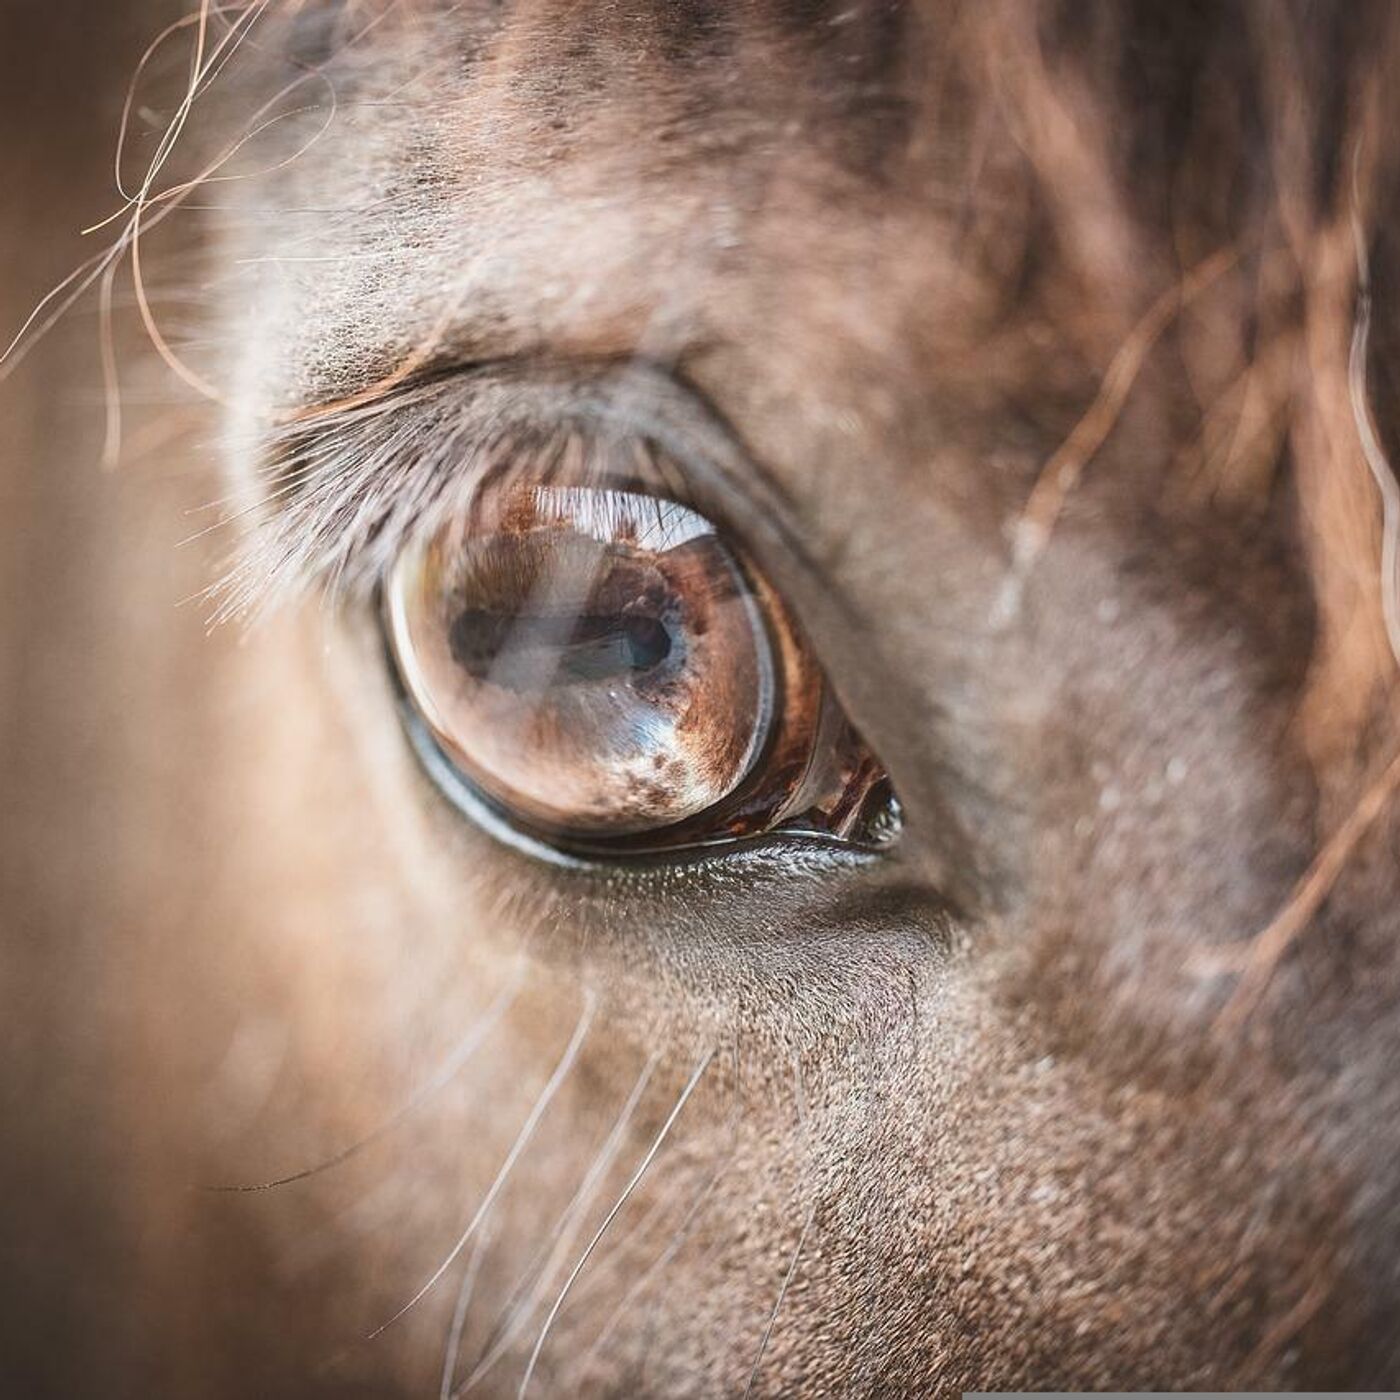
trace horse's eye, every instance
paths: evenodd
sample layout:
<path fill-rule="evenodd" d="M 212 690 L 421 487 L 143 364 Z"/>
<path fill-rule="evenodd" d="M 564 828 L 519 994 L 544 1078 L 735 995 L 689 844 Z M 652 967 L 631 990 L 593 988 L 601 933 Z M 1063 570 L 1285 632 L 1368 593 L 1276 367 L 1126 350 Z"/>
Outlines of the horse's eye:
<path fill-rule="evenodd" d="M 519 485 L 491 494 L 398 560 L 386 589 L 386 627 L 411 718 L 471 789 L 511 823 L 561 848 L 610 854 L 703 844 L 785 828 L 873 844 L 890 839 L 898 822 L 884 770 L 847 723 L 806 643 L 777 595 L 702 515 L 676 502 L 603 488 Z"/>

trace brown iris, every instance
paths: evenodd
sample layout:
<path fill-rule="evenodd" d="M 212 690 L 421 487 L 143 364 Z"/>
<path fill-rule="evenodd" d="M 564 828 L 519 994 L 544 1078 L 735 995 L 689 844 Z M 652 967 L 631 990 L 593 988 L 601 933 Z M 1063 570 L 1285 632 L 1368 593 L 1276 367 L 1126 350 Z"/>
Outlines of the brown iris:
<path fill-rule="evenodd" d="M 677 503 L 629 491 L 548 485 L 494 492 L 400 559 L 387 585 L 387 628 L 406 695 L 437 746 L 464 778 L 511 820 L 561 844 L 592 848 L 675 846 L 766 830 L 795 815 L 843 835 L 881 803 L 883 774 L 849 729 L 781 604 L 701 515 Z"/>

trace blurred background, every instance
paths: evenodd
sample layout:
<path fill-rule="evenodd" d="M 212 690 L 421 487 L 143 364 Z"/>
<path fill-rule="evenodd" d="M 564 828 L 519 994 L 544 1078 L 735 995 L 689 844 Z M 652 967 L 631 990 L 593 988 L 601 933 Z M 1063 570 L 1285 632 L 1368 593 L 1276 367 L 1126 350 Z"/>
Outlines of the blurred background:
<path fill-rule="evenodd" d="M 104 413 L 96 299 L 88 295 L 15 365 L 0 388 L 0 1083 L 0 1391 L 9 1396 L 75 1395 L 96 1388 L 96 1370 L 119 1373 L 121 1394 L 140 1385 L 131 1309 L 113 1305 L 133 1288 L 134 1224 L 110 1182 L 142 1147 L 114 1089 L 113 1050 L 124 1022 L 151 1009 L 129 953 L 131 933 L 150 910 L 142 894 L 155 858 L 179 886 L 179 853 L 190 825 L 169 765 L 200 721 L 199 695 L 186 688 L 181 705 L 168 704 L 175 657 L 205 630 L 197 610 L 177 605 L 206 578 L 198 550 L 177 548 L 186 510 L 211 494 L 198 469 L 180 471 L 181 454 L 155 450 L 191 428 L 187 411 L 132 383 L 122 467 L 103 470 Z M 116 208 L 112 159 L 125 88 L 147 42 L 178 7 L 146 0 L 8 0 L 0 18 L 0 342 L 8 343 L 43 295 L 99 248 L 100 234 L 83 239 L 79 230 Z M 136 352 L 130 317 L 121 316 L 119 334 Z"/>

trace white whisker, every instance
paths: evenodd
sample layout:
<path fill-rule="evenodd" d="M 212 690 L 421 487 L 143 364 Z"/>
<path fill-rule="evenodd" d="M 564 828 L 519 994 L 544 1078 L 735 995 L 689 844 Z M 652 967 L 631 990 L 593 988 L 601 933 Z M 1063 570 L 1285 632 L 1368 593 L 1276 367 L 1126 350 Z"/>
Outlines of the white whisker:
<path fill-rule="evenodd" d="M 579 1376 L 585 1375 L 593 1359 L 603 1347 L 631 1306 L 651 1282 L 671 1261 L 687 1241 L 705 1203 L 724 1173 L 724 1165 L 712 1173 L 694 1200 L 665 1248 L 623 1295 L 618 1304 L 580 1362 Z"/>
<path fill-rule="evenodd" d="M 533 1314 L 561 1256 L 573 1241 L 584 1210 L 616 1156 L 637 1106 L 661 1058 L 661 1052 L 655 1052 L 647 1061 L 588 1171 L 551 1232 L 551 1240 L 526 1269 L 503 1310 L 502 1318 L 485 1354 L 466 1381 L 454 1394 L 461 1396 L 474 1388 L 507 1352 L 512 1342 Z"/>
<path fill-rule="evenodd" d="M 462 1344 L 466 1321 L 480 1268 L 490 1238 L 490 1223 L 487 1222 L 474 1241 L 457 1298 L 446 1344 L 438 1400 L 451 1400 L 453 1379 Z"/>
<path fill-rule="evenodd" d="M 555 1300 L 539 1334 L 517 1393 L 518 1400 L 523 1400 L 551 1328 L 571 1289 L 593 1252 L 644 1176 L 687 1102 L 714 1058 L 715 1051 L 711 1049 L 701 1059 L 638 1167 L 578 1260 Z"/>
<path fill-rule="evenodd" d="M 427 1082 L 414 1092 L 408 1101 L 368 1134 L 316 1164 L 264 1182 L 211 1186 L 204 1189 L 222 1193 L 248 1193 L 268 1190 L 300 1181 L 340 1165 L 389 1133 L 396 1126 L 436 1095 L 463 1070 L 518 996 L 523 977 L 523 969 L 518 969 L 515 975 Z"/>
<path fill-rule="evenodd" d="M 592 1020 L 597 1000 L 592 992 L 586 992 L 583 1010 L 574 1032 L 556 1067 L 534 1105 L 479 1207 L 445 1259 L 412 1298 L 390 1317 L 367 1335 L 366 1340 L 372 1340 L 401 1318 L 426 1296 L 448 1271 L 489 1213 L 512 1170 L 531 1138 L 550 1103 L 572 1068 Z"/>
<path fill-rule="evenodd" d="M 776 1321 L 800 1260 L 815 1213 L 815 1201 L 809 1207 L 774 1304 L 763 1333 L 758 1350 L 753 1362 L 744 1393 L 745 1400 L 752 1394 L 758 1377 L 763 1359 L 768 1347 Z"/>

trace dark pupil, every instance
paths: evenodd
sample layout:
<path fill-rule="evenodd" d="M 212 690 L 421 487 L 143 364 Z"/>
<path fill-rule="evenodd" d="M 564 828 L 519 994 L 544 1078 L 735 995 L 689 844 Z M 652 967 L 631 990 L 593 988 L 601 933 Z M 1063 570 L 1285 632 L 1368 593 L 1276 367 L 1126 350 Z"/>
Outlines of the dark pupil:
<path fill-rule="evenodd" d="M 639 614 L 520 614 L 468 609 L 457 615 L 450 628 L 450 647 L 455 662 L 472 677 L 510 689 L 534 691 L 543 686 L 594 682 L 646 672 L 664 663 L 672 652 L 673 640 L 663 621 Z"/>

